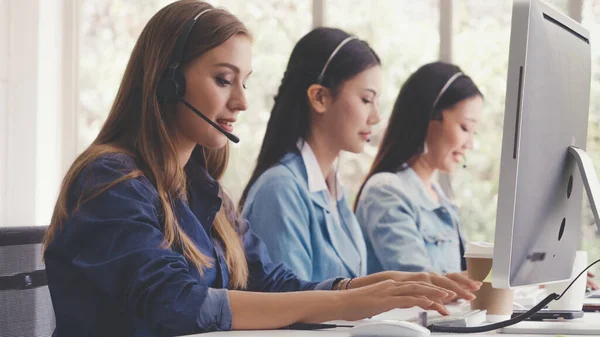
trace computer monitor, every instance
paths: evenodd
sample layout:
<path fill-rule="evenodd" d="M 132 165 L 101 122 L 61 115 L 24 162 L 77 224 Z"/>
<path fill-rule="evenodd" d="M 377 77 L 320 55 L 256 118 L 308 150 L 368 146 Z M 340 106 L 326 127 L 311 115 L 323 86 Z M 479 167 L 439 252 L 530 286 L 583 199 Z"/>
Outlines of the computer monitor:
<path fill-rule="evenodd" d="M 493 287 L 506 288 L 556 282 L 570 279 L 575 253 L 580 244 L 583 187 L 587 184 L 589 195 L 597 194 L 598 182 L 589 158 L 585 153 L 588 124 L 591 74 L 591 55 L 589 33 L 581 24 L 538 0 L 516 0 L 513 6 L 502 147 L 492 280 Z M 598 219 L 596 208 L 593 215 Z"/>

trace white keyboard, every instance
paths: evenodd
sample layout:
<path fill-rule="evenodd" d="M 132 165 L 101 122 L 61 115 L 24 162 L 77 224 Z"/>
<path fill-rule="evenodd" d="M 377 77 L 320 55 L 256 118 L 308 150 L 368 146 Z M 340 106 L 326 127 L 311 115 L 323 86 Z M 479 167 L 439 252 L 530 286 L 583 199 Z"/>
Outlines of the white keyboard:
<path fill-rule="evenodd" d="M 486 320 L 487 311 L 483 310 L 465 310 L 465 311 L 454 313 L 448 316 L 433 315 L 429 315 L 425 312 L 421 312 L 420 316 L 409 320 L 411 322 L 426 326 L 433 325 L 453 327 L 471 327 L 483 324 Z"/>

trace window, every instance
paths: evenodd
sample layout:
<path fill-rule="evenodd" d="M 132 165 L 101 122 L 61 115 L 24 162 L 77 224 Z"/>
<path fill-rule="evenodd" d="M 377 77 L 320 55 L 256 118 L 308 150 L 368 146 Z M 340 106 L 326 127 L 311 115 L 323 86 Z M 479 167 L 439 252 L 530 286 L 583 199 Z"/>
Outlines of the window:
<path fill-rule="evenodd" d="M 460 1 L 455 1 L 456 29 L 454 43 L 454 61 L 470 75 L 483 92 L 485 99 L 484 117 L 479 126 L 475 141 L 475 149 L 468 156 L 468 169 L 459 169 L 453 177 L 453 185 L 461 215 L 461 219 L 470 240 L 493 242 L 495 229 L 502 135 L 504 118 L 504 111 L 512 10 L 512 1 L 490 3 L 474 0 Z M 568 0 L 554 0 L 546 2 L 563 12 L 568 13 Z M 590 133 L 599 126 L 593 126 L 593 113 L 590 118 Z M 599 141 L 591 138 L 587 141 L 592 147 Z"/>
<path fill-rule="evenodd" d="M 254 36 L 253 72 L 248 81 L 247 97 L 249 109 L 239 115 L 235 133 L 240 139 L 240 144 L 233 144 L 230 158 L 229 167 L 224 176 L 224 185 L 235 202 L 240 198 L 244 188 L 249 179 L 256 162 L 264 136 L 271 109 L 293 47 L 298 40 L 311 29 L 312 23 L 311 6 L 312 2 L 308 0 L 299 1 L 293 0 L 244 1 L 236 0 L 223 0 L 212 2 L 216 6 L 223 6 L 243 21 Z"/>
<path fill-rule="evenodd" d="M 374 129 L 372 141 L 368 144 L 363 154 L 344 153 L 341 159 L 340 172 L 347 194 L 349 203 L 353 204 L 361 184 L 370 167 L 375 155 L 400 87 L 410 74 L 423 64 L 437 60 L 439 53 L 439 8 L 437 0 L 408 1 L 378 0 L 377 6 L 369 2 L 360 0 L 326 0 L 325 18 L 327 26 L 338 27 L 368 42 L 381 59 L 384 79 L 378 106 L 383 121 Z"/>
<path fill-rule="evenodd" d="M 453 184 L 456 202 L 460 210 L 462 222 L 470 240 L 493 242 L 494 235 L 497 200 L 502 133 L 509 49 L 512 3 L 507 1 L 492 3 L 474 0 L 455 2 L 455 16 L 454 63 L 460 66 L 476 83 L 484 95 L 484 116 L 475 135 L 474 148 L 467 156 L 467 168 L 458 170 L 453 176 Z"/>
<path fill-rule="evenodd" d="M 564 13 L 569 13 L 569 0 L 544 0 L 545 3 L 549 4 L 560 11 Z M 589 0 L 584 0 L 587 1 L 591 1 Z"/>
<path fill-rule="evenodd" d="M 453 62 L 460 66 L 474 79 L 485 95 L 485 114 L 476 136 L 475 149 L 468 156 L 468 169 L 460 169 L 453 177 L 454 190 L 464 226 L 470 239 L 492 241 L 494 236 L 503 120 L 512 8 L 512 1 L 453 0 Z M 359 187 L 371 163 L 399 88 L 409 75 L 421 65 L 439 59 L 440 29 L 439 0 L 407 1 L 377 0 L 377 6 L 361 0 L 324 0 L 325 25 L 341 28 L 369 42 L 383 61 L 384 84 L 379 106 L 383 121 L 376 129 L 373 140 L 362 155 L 344 154 L 339 168 L 347 190 L 349 202 L 353 202 Z M 242 142 L 233 146 L 229 169 L 224 178 L 224 184 L 234 200 L 238 200 L 251 172 L 258 155 L 272 104 L 291 51 L 296 41 L 312 28 L 312 0 L 264 0 L 260 1 L 216 0 L 211 4 L 224 7 L 242 19 L 254 35 L 253 74 L 248 82 L 249 111 L 240 114 L 236 132 Z M 79 67 L 79 92 L 78 147 L 80 152 L 94 139 L 109 110 L 134 43 L 146 23 L 155 12 L 172 0 L 149 0 L 141 2 L 122 0 L 82 0 L 80 4 Z M 588 148 L 597 168 L 600 168 L 600 47 L 595 43 L 592 53 L 593 64 L 592 87 Z M 594 41 L 600 38 L 600 2 L 584 0 L 583 23 L 590 31 Z M 585 208 L 586 238 L 592 238 L 595 231 L 592 214 Z M 547 2 L 567 13 L 570 0 L 551 0 Z M 584 246 L 592 248 L 592 241 L 585 241 Z"/>
<path fill-rule="evenodd" d="M 249 177 L 260 148 L 273 101 L 292 49 L 297 40 L 311 29 L 312 22 L 311 9 L 311 1 L 275 0 L 248 1 L 230 0 L 210 1 L 216 7 L 224 7 L 243 20 L 254 36 L 253 75 L 249 78 L 247 95 L 249 104 L 249 110 L 240 114 L 235 133 L 242 140 L 233 146 L 228 170 L 224 178 L 224 184 L 234 200 L 238 200 Z M 83 0 L 80 9 L 80 30 L 79 91 L 80 95 L 78 129 L 79 151 L 83 150 L 93 141 L 105 120 L 110 109 L 132 49 L 144 26 L 154 13 L 172 1 L 168 0 L 152 0 L 140 2 L 133 2 L 125 0 L 107 0 L 103 1 Z"/>
<path fill-rule="evenodd" d="M 124 0 L 107 0 L 103 1 L 85 0 L 80 2 L 79 13 L 79 77 L 78 81 L 79 95 L 79 117 L 77 122 L 78 138 L 78 152 L 83 151 L 95 138 L 106 118 L 113 102 L 131 52 L 136 40 L 147 22 L 157 10 L 172 1 L 166 0 L 150 0 L 139 2 Z"/>
<path fill-rule="evenodd" d="M 591 157 L 594 163 L 596 174 L 600 173 L 600 44 L 592 42 L 592 69 L 591 84 L 590 111 L 588 133 L 587 152 Z M 600 246 L 598 243 L 599 237 L 597 232 L 597 228 L 592 214 L 587 202 L 587 196 L 584 195 L 584 214 L 583 245 L 584 249 L 588 251 L 590 259 L 592 257 L 597 258 L 600 254 Z M 598 41 L 600 38 L 600 2 L 591 0 L 585 0 L 583 5 L 582 16 L 582 23 L 590 32 L 590 41 Z M 595 270 L 600 270 L 597 266 Z"/>

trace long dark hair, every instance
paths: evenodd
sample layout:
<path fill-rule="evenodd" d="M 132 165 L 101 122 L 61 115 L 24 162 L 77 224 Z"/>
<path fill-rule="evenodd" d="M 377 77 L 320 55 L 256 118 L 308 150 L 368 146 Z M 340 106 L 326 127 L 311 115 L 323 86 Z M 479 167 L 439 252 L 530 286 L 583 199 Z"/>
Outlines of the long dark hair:
<path fill-rule="evenodd" d="M 381 64 L 380 59 L 367 43 L 357 39 L 349 41 L 339 49 L 328 65 L 321 81 L 318 81 L 320 74 L 333 51 L 350 35 L 343 30 L 332 28 L 321 27 L 313 30 L 299 40 L 293 50 L 273 106 L 256 166 L 239 202 L 239 208 L 242 209 L 249 190 L 259 176 L 280 160 L 286 152 L 294 151 L 298 139 L 305 138 L 309 134 L 310 118 L 310 112 L 307 91 L 312 84 L 318 83 L 330 89 L 334 96 L 343 83 L 369 68 Z"/>
<path fill-rule="evenodd" d="M 402 87 L 394 105 L 389 122 L 377 154 L 369 172 L 361 186 L 354 205 L 355 210 L 365 184 L 371 176 L 381 172 L 395 172 L 404 164 L 412 158 L 423 153 L 429 122 L 434 119 L 441 119 L 443 111 L 466 99 L 476 96 L 483 96 L 471 78 L 464 74 L 458 66 L 442 62 L 434 62 L 422 66 L 408 78 Z"/>

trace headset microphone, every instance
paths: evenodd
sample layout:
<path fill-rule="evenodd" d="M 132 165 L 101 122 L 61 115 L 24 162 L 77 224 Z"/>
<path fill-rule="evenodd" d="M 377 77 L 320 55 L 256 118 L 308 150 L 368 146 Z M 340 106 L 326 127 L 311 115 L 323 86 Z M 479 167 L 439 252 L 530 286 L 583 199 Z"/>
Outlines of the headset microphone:
<path fill-rule="evenodd" d="M 185 76 L 181 69 L 179 68 L 181 61 L 185 44 L 191 32 L 199 17 L 212 9 L 207 9 L 198 14 L 196 17 L 187 22 L 183 29 L 183 32 L 180 36 L 177 41 L 173 58 L 164 76 L 159 80 L 156 91 L 157 97 L 161 104 L 181 102 L 191 110 L 224 135 L 230 140 L 235 143 L 239 143 L 239 138 L 223 129 L 203 114 L 183 98 L 185 94 Z"/>
<path fill-rule="evenodd" d="M 192 105 L 184 99 L 180 97 L 180 101 L 183 103 L 191 110 L 206 121 L 208 123 L 216 129 L 222 133 L 230 140 L 235 143 L 239 143 L 240 139 L 236 136 L 224 130 L 219 126 L 203 114 Z"/>

